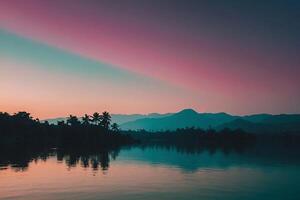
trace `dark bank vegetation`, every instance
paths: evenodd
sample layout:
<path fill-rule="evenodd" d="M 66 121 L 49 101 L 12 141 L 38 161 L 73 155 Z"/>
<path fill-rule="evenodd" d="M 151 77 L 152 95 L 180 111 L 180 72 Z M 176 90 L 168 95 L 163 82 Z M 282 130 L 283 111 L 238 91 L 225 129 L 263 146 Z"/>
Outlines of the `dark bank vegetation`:
<path fill-rule="evenodd" d="M 202 148 L 215 149 L 219 148 L 229 150 L 231 149 L 236 150 L 240 150 L 247 146 L 251 146 L 256 140 L 256 135 L 247 133 L 242 130 L 238 129 L 236 130 L 224 129 L 220 131 L 216 131 L 212 129 L 205 130 L 197 128 L 183 128 L 172 131 L 168 131 L 148 132 L 144 130 L 136 131 L 123 131 L 124 134 L 129 134 L 134 138 L 140 141 L 140 144 L 148 146 L 162 145 L 166 147 L 172 147 L 176 146 L 189 151 L 194 150 L 196 151 Z"/>
<path fill-rule="evenodd" d="M 28 112 L 19 112 L 13 115 L 9 115 L 8 113 L 0 113 L 0 144 L 3 146 L 12 146 L 25 147 L 30 146 L 34 147 L 67 148 L 87 149 L 102 148 L 111 148 L 134 143 L 133 138 L 126 134 L 122 134 L 120 133 L 116 124 L 111 124 L 111 118 L 109 112 L 103 112 L 102 114 L 96 113 L 91 116 L 86 115 L 81 119 L 72 115 L 68 118 L 67 122 L 61 121 L 57 123 L 57 125 L 50 124 L 46 122 L 41 123 L 38 119 L 33 119 Z"/>
<path fill-rule="evenodd" d="M 162 142 L 183 143 L 196 144 L 211 143 L 227 145 L 231 145 L 235 143 L 244 144 L 251 143 L 255 141 L 262 141 L 267 143 L 280 142 L 286 142 L 290 144 L 299 144 L 300 140 L 300 133 L 296 132 L 269 133 L 253 133 L 245 131 L 239 128 L 235 129 L 225 128 L 217 130 L 210 128 L 205 130 L 205 129 L 190 127 L 185 128 L 179 128 L 173 131 L 155 131 L 157 132 L 142 130 L 135 130 L 121 131 L 125 134 L 129 134 L 135 138 L 141 141 L 146 142 Z"/>

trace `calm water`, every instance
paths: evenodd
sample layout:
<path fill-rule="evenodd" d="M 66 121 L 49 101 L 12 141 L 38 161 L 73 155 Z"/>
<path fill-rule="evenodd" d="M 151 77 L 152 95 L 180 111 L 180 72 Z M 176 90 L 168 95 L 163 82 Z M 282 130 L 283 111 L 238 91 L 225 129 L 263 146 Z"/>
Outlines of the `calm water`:
<path fill-rule="evenodd" d="M 264 150 L 239 153 L 216 150 L 187 151 L 173 148 L 147 147 L 148 148 L 133 147 L 119 150 L 114 152 L 91 155 L 73 155 L 54 153 L 32 157 L 28 156 L 28 161 L 21 160 L 23 156 L 14 155 L 14 159 L 5 158 L 0 160 L 0 199 L 44 200 L 69 199 L 75 200 L 122 199 L 130 200 L 139 199 L 168 199 L 172 200 L 177 199 L 215 199 L 266 199 L 275 200 L 300 199 L 300 166 L 299 157 L 285 153 L 287 152 L 271 154 Z"/>

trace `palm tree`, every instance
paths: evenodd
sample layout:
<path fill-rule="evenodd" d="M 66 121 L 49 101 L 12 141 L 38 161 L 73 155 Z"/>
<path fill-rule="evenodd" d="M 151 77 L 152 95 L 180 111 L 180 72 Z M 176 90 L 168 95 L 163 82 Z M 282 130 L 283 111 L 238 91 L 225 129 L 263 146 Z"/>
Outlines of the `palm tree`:
<path fill-rule="evenodd" d="M 107 131 L 109 128 L 109 126 L 111 122 L 111 117 L 109 113 L 105 111 L 105 112 L 102 113 L 101 118 L 100 125 L 103 126 Z"/>
<path fill-rule="evenodd" d="M 97 112 L 95 112 L 92 117 L 92 122 L 96 125 L 98 125 L 101 120 L 101 115 Z"/>
<path fill-rule="evenodd" d="M 82 119 L 83 125 L 88 126 L 89 125 L 91 120 L 89 115 L 85 114 L 83 118 L 82 116 Z"/>
<path fill-rule="evenodd" d="M 112 131 L 116 133 L 119 132 L 119 125 L 117 123 L 113 123 L 111 126 Z"/>
<path fill-rule="evenodd" d="M 67 124 L 71 125 L 72 126 L 76 126 L 80 125 L 80 121 L 78 120 L 77 116 L 70 115 L 68 119 L 67 120 Z"/>

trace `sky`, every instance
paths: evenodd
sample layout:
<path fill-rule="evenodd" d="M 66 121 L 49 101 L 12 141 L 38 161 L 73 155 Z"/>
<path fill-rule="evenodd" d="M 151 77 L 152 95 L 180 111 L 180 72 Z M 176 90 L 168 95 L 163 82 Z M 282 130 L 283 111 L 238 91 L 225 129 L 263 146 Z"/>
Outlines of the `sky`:
<path fill-rule="evenodd" d="M 247 0 L 125 0 L 26 0 L 1 0 L 0 5 L 0 110 L 12 113 L 25 110 L 42 119 L 74 114 L 79 115 L 107 110 L 112 113 L 158 113 L 175 112 L 185 108 L 192 108 L 200 112 L 225 112 L 241 115 L 257 113 L 300 113 L 300 65 L 300 1 L 294 0 L 269 1 Z"/>

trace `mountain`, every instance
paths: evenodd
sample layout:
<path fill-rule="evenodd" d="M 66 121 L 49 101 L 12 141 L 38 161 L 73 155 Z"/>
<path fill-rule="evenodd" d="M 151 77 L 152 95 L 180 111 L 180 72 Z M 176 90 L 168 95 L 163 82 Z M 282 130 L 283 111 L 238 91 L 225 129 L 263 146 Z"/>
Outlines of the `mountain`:
<path fill-rule="evenodd" d="M 262 122 L 262 121 L 267 119 L 273 116 L 274 115 L 268 114 L 256 114 L 252 115 L 248 115 L 241 117 L 244 119 L 251 122 L 257 123 Z"/>
<path fill-rule="evenodd" d="M 185 109 L 181 111 L 165 117 L 155 118 L 145 118 L 136 120 L 121 124 L 121 128 L 125 130 L 133 129 L 131 130 L 143 129 L 152 131 L 165 130 L 174 130 L 178 128 L 192 127 L 203 128 L 205 129 L 210 127 L 214 127 L 233 120 L 237 117 L 224 113 L 198 113 L 191 109 Z"/>
<path fill-rule="evenodd" d="M 221 125 L 216 128 L 220 130 L 224 128 L 235 129 L 242 129 L 245 131 L 253 133 L 282 133 L 286 132 L 293 133 L 300 133 L 300 115 L 295 115 L 289 114 L 291 115 L 284 114 L 286 115 L 270 115 L 263 117 L 260 121 L 256 119 L 257 120 L 253 120 L 254 117 L 249 120 L 249 117 L 243 117 Z"/>
<path fill-rule="evenodd" d="M 253 133 L 266 132 L 268 128 L 264 125 L 263 124 L 254 122 L 248 121 L 242 118 L 237 118 L 239 119 L 236 119 L 227 123 L 225 123 L 215 128 L 218 130 L 221 130 L 227 128 L 234 130 L 237 129 L 241 129 L 247 132 Z"/>
<path fill-rule="evenodd" d="M 223 112 L 219 113 L 199 113 L 191 109 L 185 109 L 176 113 L 168 113 L 164 114 L 154 113 L 144 115 L 140 114 L 132 114 L 128 115 L 124 114 L 112 114 L 112 122 L 118 123 L 123 130 L 135 130 L 144 129 L 149 131 L 170 130 L 174 130 L 178 128 L 192 127 L 206 129 L 211 127 L 219 130 L 224 128 L 237 129 L 242 129 L 249 132 L 256 133 L 268 133 L 291 132 L 300 132 L 300 114 L 284 114 L 278 115 L 264 114 L 260 114 L 241 116 L 235 116 Z M 57 121 L 66 120 L 66 118 L 56 118 L 46 120 L 51 124 L 55 124 Z"/>
<path fill-rule="evenodd" d="M 122 124 L 127 122 L 134 121 L 139 119 L 148 118 L 159 118 L 169 116 L 173 114 L 171 113 L 162 114 L 156 113 L 151 113 L 147 115 L 137 114 L 128 114 L 130 115 L 122 114 L 112 114 L 112 122 L 114 122 L 118 124 Z"/>
<path fill-rule="evenodd" d="M 280 114 L 282 115 L 274 115 L 267 118 L 260 122 L 262 123 L 269 127 L 273 127 L 276 131 L 282 132 L 287 131 L 292 132 L 296 132 L 300 133 L 300 115 L 298 114 L 289 115 L 285 114 Z"/>
<path fill-rule="evenodd" d="M 294 132 L 300 132 L 300 115 L 294 114 L 283 114 L 279 115 L 263 114 L 259 114 L 243 116 L 236 116 L 230 115 L 226 113 L 198 113 L 191 109 L 186 109 L 179 112 L 169 116 L 158 118 L 147 118 L 139 119 L 121 124 L 121 128 L 124 130 L 133 130 L 144 129 L 149 131 L 170 130 L 174 130 L 178 128 L 192 127 L 206 129 L 211 127 L 218 130 L 226 128 L 233 129 L 242 129 L 248 132 L 257 133 L 271 133 Z"/>
<path fill-rule="evenodd" d="M 296 125 L 296 124 L 300 125 L 300 115 L 298 114 L 281 114 L 279 115 L 270 115 L 270 116 L 266 118 L 261 121 L 262 123 L 271 124 L 285 124 Z"/>
<path fill-rule="evenodd" d="M 49 124 L 57 124 L 58 121 L 65 121 L 66 123 L 67 117 L 61 117 L 59 118 L 54 118 L 42 120 L 40 121 L 43 122 L 48 121 Z"/>
<path fill-rule="evenodd" d="M 144 114 L 146 115 L 140 114 L 113 114 L 111 115 L 113 124 L 114 123 L 121 124 L 128 122 L 133 121 L 140 119 L 149 118 L 159 118 L 169 116 L 173 114 L 173 113 L 160 114 L 158 113 L 152 113 L 148 114 Z M 49 119 L 41 120 L 42 122 L 47 121 L 51 124 L 57 124 L 58 121 L 66 121 L 67 119 L 67 117 L 62 117 L 58 118 L 53 118 Z"/>

